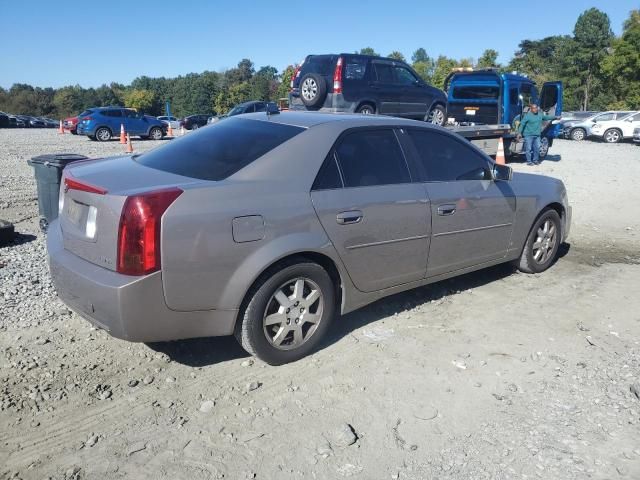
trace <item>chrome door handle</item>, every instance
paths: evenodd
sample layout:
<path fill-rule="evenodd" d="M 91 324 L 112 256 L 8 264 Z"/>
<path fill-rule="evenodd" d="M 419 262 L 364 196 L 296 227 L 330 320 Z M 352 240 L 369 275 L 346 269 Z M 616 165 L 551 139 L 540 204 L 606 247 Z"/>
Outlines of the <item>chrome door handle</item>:
<path fill-rule="evenodd" d="M 454 204 L 448 204 L 444 205 L 440 205 L 437 210 L 438 214 L 438 215 L 442 216 L 453 215 L 456 211 L 456 205 Z"/>
<path fill-rule="evenodd" d="M 363 218 L 363 213 L 357 209 L 353 211 L 347 211 L 339 213 L 336 218 L 337 223 L 341 225 L 352 224 L 359 223 Z"/>

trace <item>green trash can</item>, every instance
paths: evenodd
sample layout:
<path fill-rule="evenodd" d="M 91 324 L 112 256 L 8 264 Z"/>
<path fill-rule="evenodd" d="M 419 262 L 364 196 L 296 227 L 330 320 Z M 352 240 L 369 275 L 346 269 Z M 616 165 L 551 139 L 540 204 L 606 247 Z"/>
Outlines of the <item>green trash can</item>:
<path fill-rule="evenodd" d="M 62 172 L 66 165 L 73 162 L 81 160 L 86 160 L 88 157 L 76 154 L 63 153 L 61 154 L 47 154 L 34 157 L 26 162 L 33 167 L 37 185 L 38 200 L 40 219 L 39 223 L 41 231 L 46 232 L 50 222 L 54 220 L 58 215 L 59 191 Z"/>

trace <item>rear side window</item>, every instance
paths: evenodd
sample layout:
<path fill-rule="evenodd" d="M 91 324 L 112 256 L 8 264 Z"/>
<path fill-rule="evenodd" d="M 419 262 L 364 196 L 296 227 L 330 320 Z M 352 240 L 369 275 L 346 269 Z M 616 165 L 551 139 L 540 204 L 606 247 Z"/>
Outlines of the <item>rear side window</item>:
<path fill-rule="evenodd" d="M 460 85 L 453 87 L 453 97 L 457 99 L 499 99 L 499 88 L 498 86 Z M 511 103 L 517 103 L 517 89 L 511 96 Z"/>
<path fill-rule="evenodd" d="M 424 130 L 412 130 L 407 131 L 413 142 L 426 176 L 425 181 L 434 182 L 444 182 L 470 180 L 488 180 L 492 179 L 487 160 L 483 156 L 461 141 L 454 138 L 450 135 Z"/>
<path fill-rule="evenodd" d="M 249 120 L 235 117 L 212 125 L 206 128 L 200 129 L 180 139 L 143 154 L 136 158 L 140 164 L 163 171 L 194 178 L 215 181 L 225 179 L 273 149 L 305 130 L 304 128 L 265 121 Z"/>
<path fill-rule="evenodd" d="M 113 117 L 122 117 L 122 113 L 121 110 L 117 109 L 119 110 L 107 110 L 102 112 L 102 113 L 104 116 Z"/>
<path fill-rule="evenodd" d="M 360 80 L 364 79 L 368 60 L 365 58 L 361 58 L 347 57 L 345 61 L 344 67 L 344 78 L 348 80 Z"/>
<path fill-rule="evenodd" d="M 322 190 L 342 188 L 343 186 L 341 176 L 337 164 L 335 153 L 332 151 L 325 161 L 319 172 L 313 185 L 312 190 Z"/>
<path fill-rule="evenodd" d="M 91 114 L 95 111 L 94 110 L 88 109 L 77 115 L 80 116 L 86 116 Z"/>
<path fill-rule="evenodd" d="M 336 149 L 336 153 L 345 187 L 355 187 L 379 185 L 407 183 L 411 181 L 408 168 L 394 132 L 386 129 L 378 130 L 363 130 L 350 133 L 341 139 Z"/>

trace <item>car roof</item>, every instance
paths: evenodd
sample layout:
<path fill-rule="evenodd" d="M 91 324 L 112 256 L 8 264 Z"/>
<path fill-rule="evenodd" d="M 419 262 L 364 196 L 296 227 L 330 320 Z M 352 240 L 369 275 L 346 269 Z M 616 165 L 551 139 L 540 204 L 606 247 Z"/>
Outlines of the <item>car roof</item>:
<path fill-rule="evenodd" d="M 432 124 L 420 121 L 400 118 L 382 115 L 368 115 L 345 113 L 330 113 L 307 111 L 287 111 L 268 115 L 264 112 L 244 114 L 242 117 L 246 119 L 269 121 L 282 124 L 307 128 L 322 124 L 340 122 L 344 122 L 346 128 L 373 126 L 433 126 Z"/>

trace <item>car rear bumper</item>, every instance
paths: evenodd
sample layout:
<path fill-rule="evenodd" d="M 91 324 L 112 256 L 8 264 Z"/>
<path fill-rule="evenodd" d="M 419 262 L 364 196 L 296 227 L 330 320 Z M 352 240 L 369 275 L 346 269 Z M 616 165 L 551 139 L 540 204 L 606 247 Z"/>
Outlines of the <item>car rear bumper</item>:
<path fill-rule="evenodd" d="M 63 248 L 62 235 L 58 221 L 51 223 L 48 233 L 47 244 L 50 272 L 59 297 L 71 309 L 97 327 L 105 330 L 112 336 L 129 341 L 140 342 L 166 341 L 198 337 L 232 335 L 238 310 L 215 310 L 184 312 L 171 310 L 166 305 L 163 290 L 161 272 L 142 277 L 125 276 L 98 266 L 76 256 Z"/>
<path fill-rule="evenodd" d="M 345 112 L 354 113 L 357 106 L 356 102 L 353 102 L 345 100 L 343 94 L 328 93 L 326 98 L 323 104 L 320 108 L 310 109 L 309 110 L 331 113 L 343 113 Z M 300 98 L 300 97 L 294 94 L 289 94 L 289 110 L 308 110 Z"/>

